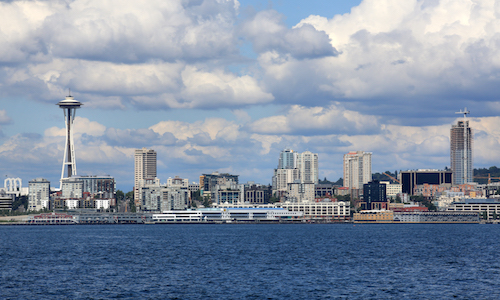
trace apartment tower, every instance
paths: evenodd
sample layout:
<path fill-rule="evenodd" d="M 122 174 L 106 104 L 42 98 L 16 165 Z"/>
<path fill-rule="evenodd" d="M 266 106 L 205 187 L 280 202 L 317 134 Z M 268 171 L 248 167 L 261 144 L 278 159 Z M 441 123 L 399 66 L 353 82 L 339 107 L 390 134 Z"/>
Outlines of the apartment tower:
<path fill-rule="evenodd" d="M 363 189 L 363 185 L 371 181 L 372 180 L 371 163 L 372 152 L 356 151 L 352 151 L 344 155 L 343 160 L 343 169 L 344 187 L 348 187 L 350 189 Z"/>
<path fill-rule="evenodd" d="M 297 158 L 297 168 L 299 169 L 300 177 L 301 182 L 306 183 L 311 183 L 318 184 L 318 154 L 308 151 L 304 151 L 306 152 L 298 153 Z"/>
<path fill-rule="evenodd" d="M 141 149 L 136 149 L 134 159 L 135 163 L 134 182 L 134 198 L 135 204 L 138 208 L 140 205 L 140 197 L 139 193 L 140 185 L 140 181 L 145 179 L 157 177 L 157 154 L 154 150 L 143 148 Z"/>

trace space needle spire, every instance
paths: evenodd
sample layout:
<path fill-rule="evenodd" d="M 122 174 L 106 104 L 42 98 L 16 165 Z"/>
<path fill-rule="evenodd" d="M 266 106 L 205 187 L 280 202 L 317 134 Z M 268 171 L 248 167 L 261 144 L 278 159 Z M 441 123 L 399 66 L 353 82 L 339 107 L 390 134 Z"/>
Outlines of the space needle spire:
<path fill-rule="evenodd" d="M 63 178 L 68 178 L 72 176 L 77 175 L 76 168 L 76 162 L 74 145 L 73 134 L 73 124 L 75 116 L 76 110 L 81 107 L 82 103 L 74 99 L 69 90 L 69 95 L 65 97 L 65 99 L 56 104 L 64 111 L 64 115 L 66 130 L 66 138 L 64 154 L 61 177 L 61 185 Z M 64 176 L 65 170 L 67 167 L 67 177 Z"/>

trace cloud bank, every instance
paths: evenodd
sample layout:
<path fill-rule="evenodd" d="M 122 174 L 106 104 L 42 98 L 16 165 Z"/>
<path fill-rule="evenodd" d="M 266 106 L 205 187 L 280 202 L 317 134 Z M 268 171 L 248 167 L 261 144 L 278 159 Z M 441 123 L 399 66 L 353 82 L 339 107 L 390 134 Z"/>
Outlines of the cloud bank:
<path fill-rule="evenodd" d="M 449 127 L 456 120 L 454 112 L 466 106 L 471 110 L 471 125 L 475 131 L 475 164 L 489 166 L 499 160 L 498 145 L 500 66 L 500 6 L 494 1 L 450 0 L 366 0 L 346 14 L 330 16 L 311 15 L 289 29 L 283 21 L 286 16 L 270 9 L 245 14 L 237 0 L 101 1 L 0 1 L 0 100 L 4 105 L 0 110 L 0 159 L 5 174 L 17 170 L 31 179 L 49 171 L 58 180 L 65 132 L 58 122 L 36 133 L 19 131 L 7 136 L 3 133 L 26 121 L 9 106 L 12 99 L 21 98 L 48 104 L 44 115 L 51 115 L 56 101 L 65 95 L 68 87 L 89 111 L 108 110 L 111 118 L 120 118 L 122 111 L 133 110 L 140 120 L 143 111 L 191 111 L 194 117 L 189 120 L 163 120 L 139 126 L 131 119 L 128 127 L 117 127 L 85 115 L 75 120 L 78 171 L 114 173 L 122 181 L 131 183 L 133 148 L 150 147 L 158 151 L 162 179 L 179 175 L 195 180 L 202 172 L 227 171 L 239 173 L 245 179 L 269 183 L 280 150 L 288 146 L 297 151 L 309 150 L 320 154 L 320 176 L 335 179 L 342 176 L 342 155 L 349 150 L 373 151 L 374 171 L 415 168 L 442 168 L 449 165 Z"/>

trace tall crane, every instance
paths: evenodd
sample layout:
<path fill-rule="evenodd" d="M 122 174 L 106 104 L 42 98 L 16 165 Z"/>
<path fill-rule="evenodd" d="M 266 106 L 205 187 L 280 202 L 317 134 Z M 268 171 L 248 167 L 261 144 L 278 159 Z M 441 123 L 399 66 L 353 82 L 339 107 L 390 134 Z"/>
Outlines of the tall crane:
<path fill-rule="evenodd" d="M 394 181 L 398 182 L 397 183 L 401 184 L 399 180 L 390 175 L 386 173 L 382 173 Z"/>
<path fill-rule="evenodd" d="M 474 176 L 474 179 L 488 179 L 488 184 L 491 184 L 491 179 L 496 179 L 500 180 L 500 177 L 491 177 L 491 173 L 488 173 L 488 177 L 484 177 Z"/>

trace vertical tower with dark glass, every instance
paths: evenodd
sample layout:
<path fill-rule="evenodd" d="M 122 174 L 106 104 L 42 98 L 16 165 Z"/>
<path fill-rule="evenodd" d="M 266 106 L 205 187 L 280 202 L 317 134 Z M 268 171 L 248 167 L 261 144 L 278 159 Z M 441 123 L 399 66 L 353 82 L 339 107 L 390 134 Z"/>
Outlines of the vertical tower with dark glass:
<path fill-rule="evenodd" d="M 76 164 L 75 151 L 73 135 L 73 126 L 76 110 L 81 107 L 82 103 L 76 100 L 70 95 L 65 97 L 65 99 L 56 104 L 64 111 L 65 124 L 66 128 L 66 138 L 64 154 L 62 167 L 61 180 L 62 185 L 62 178 L 68 178 L 72 176 L 77 175 Z M 65 169 L 67 169 L 67 177 L 64 177 Z"/>
<path fill-rule="evenodd" d="M 450 155 L 451 167 L 453 174 L 453 184 L 463 184 L 473 182 L 473 134 L 472 130 L 469 126 L 469 122 L 466 115 L 470 113 L 466 108 L 464 111 L 456 112 L 460 114 L 464 114 L 464 119 L 458 121 L 456 125 L 452 125 L 450 132 Z"/>

